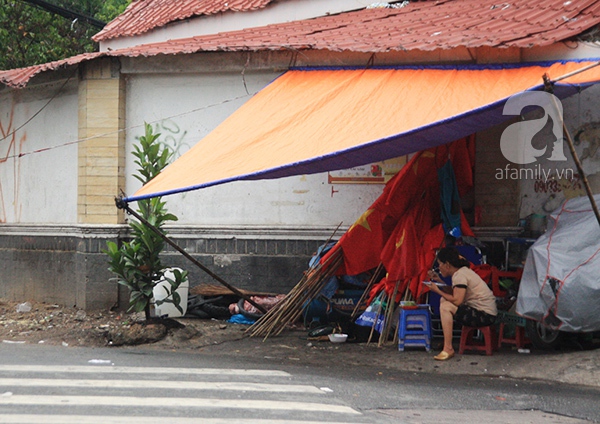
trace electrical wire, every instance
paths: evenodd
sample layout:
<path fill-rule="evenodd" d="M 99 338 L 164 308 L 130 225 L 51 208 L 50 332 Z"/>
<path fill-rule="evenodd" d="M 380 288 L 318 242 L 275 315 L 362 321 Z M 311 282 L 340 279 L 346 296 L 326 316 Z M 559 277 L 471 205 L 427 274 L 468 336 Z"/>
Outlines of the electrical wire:
<path fill-rule="evenodd" d="M 46 108 L 62 91 L 75 74 L 76 72 L 72 73 L 67 79 L 50 99 L 34 114 L 21 125 L 11 132 L 7 134 L 7 135 L 0 139 L 0 143 L 1 142 L 14 135 L 18 131 L 28 124 L 30 122 Z"/>
<path fill-rule="evenodd" d="M 30 155 L 44 152 L 55 149 L 77 144 L 90 140 L 120 133 L 143 127 L 145 124 L 140 124 L 125 128 L 100 134 L 63 143 L 59 145 L 42 148 L 9 156 L 8 155 L 5 159 L 19 158 Z M 194 109 L 174 115 L 163 117 L 146 123 L 152 124 L 160 122 L 167 119 L 171 119 L 200 111 L 232 102 L 255 95 L 257 92 L 254 93 L 242 95 L 219 102 Z M 58 94 L 58 91 L 43 107 L 26 122 L 6 137 L 1 140 L 3 140 L 25 126 L 29 122 L 45 108 Z"/>

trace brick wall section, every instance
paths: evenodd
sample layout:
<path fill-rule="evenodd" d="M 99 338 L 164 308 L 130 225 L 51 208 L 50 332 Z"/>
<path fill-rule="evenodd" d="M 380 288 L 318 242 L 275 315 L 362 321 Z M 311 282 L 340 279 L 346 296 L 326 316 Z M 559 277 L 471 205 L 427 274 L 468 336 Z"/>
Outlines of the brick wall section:
<path fill-rule="evenodd" d="M 118 70 L 118 62 L 107 58 L 103 60 L 91 62 L 82 67 L 82 76 L 79 87 L 79 139 L 87 140 L 79 144 L 78 158 L 78 222 L 90 224 L 114 224 L 123 223 L 124 213 L 115 207 L 114 198 L 125 185 L 125 107 L 125 83 Z"/>
<path fill-rule="evenodd" d="M 495 227 L 516 226 L 518 221 L 518 211 L 520 196 L 519 180 L 501 179 L 496 179 L 497 169 L 503 169 L 509 162 L 504 157 L 500 149 L 500 139 L 502 132 L 512 121 L 504 125 L 500 125 L 477 133 L 476 144 L 475 195 L 475 204 L 481 211 L 481 221 L 476 225 L 482 227 Z M 511 163 L 512 167 L 518 166 Z"/>

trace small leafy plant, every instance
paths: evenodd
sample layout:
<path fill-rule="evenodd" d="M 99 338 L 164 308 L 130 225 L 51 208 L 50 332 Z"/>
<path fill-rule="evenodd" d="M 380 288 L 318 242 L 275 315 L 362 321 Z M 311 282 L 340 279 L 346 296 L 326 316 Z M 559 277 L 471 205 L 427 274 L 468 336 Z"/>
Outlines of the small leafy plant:
<path fill-rule="evenodd" d="M 166 291 L 165 299 L 154 301 L 158 305 L 165 303 L 171 303 L 183 314 L 183 310 L 180 304 L 180 296 L 176 291 L 179 286 L 187 277 L 187 272 L 174 268 L 172 278 L 165 276 L 166 267 L 162 264 L 160 255 L 164 248 L 164 240 L 154 231 L 143 223 L 132 219 L 129 224 L 131 228 L 131 241 L 122 243 L 120 247 L 115 242 L 108 242 L 105 252 L 109 257 L 109 270 L 115 274 L 117 283 L 125 286 L 130 289 L 129 311 L 144 312 L 147 321 L 151 316 L 150 310 L 154 287 L 162 280 L 168 281 L 168 285 L 163 286 Z M 145 123 L 145 136 L 139 137 L 139 145 L 134 145 L 135 164 L 139 167 L 134 177 L 144 185 L 157 175 L 168 165 L 172 153 L 168 146 L 162 146 L 158 140 L 160 133 L 154 134 L 151 126 Z M 163 225 L 169 221 L 177 221 L 177 217 L 167 212 L 165 202 L 159 197 L 138 201 L 138 214 L 166 235 Z"/>

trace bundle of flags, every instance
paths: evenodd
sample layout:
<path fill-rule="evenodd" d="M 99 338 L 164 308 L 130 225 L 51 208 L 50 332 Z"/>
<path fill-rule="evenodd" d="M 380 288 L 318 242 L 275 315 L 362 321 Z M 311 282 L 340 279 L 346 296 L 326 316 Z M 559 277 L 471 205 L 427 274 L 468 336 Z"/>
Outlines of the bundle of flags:
<path fill-rule="evenodd" d="M 377 267 L 382 263 L 388 274 L 369 292 L 371 300 L 384 289 L 390 296 L 394 291 L 399 296 L 409 290 L 417 300 L 423 290 L 420 282 L 427 279 L 427 271 L 432 267 L 437 249 L 443 246 L 445 235 L 458 224 L 463 235 L 473 236 L 472 232 L 460 208 L 460 197 L 473 188 L 474 138 L 468 137 L 448 144 L 416 153 L 408 163 L 386 185 L 382 194 L 348 230 L 321 261 L 326 261 L 328 257 L 342 251 L 343 263 L 336 272 L 337 275 L 356 275 Z"/>

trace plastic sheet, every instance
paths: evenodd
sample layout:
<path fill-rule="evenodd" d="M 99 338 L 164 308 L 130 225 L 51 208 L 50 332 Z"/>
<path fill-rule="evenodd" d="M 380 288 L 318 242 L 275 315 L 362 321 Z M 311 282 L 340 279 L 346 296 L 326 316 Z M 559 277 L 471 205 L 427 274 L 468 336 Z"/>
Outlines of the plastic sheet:
<path fill-rule="evenodd" d="M 594 214 L 588 197 L 579 197 L 568 201 L 550 215 L 546 232 L 531 246 L 528 252 L 517 300 L 516 312 L 520 315 L 539 321 L 551 328 L 569 332 L 584 332 L 600 330 L 600 315 L 597 311 L 600 303 L 600 226 Z M 595 195 L 596 203 L 600 202 L 600 195 Z"/>

